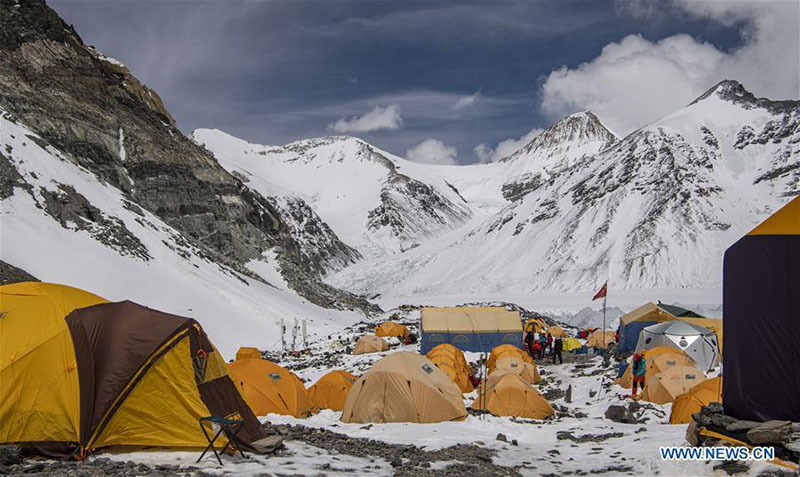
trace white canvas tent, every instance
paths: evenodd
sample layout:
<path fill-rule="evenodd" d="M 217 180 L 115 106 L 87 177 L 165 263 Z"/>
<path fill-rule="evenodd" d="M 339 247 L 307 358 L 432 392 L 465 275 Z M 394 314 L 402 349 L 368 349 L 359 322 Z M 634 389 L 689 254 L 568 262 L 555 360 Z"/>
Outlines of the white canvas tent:
<path fill-rule="evenodd" d="M 649 326 L 642 329 L 635 349 L 637 353 L 659 346 L 666 346 L 675 348 L 684 352 L 694 361 L 699 370 L 706 372 L 716 367 L 720 359 L 720 353 L 716 335 L 712 330 L 681 321 L 670 321 Z"/>

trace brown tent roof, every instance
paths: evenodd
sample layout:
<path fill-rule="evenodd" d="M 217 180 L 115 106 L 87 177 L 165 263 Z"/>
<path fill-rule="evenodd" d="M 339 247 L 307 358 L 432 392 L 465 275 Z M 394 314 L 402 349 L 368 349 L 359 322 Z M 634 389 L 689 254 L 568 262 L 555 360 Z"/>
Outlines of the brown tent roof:
<path fill-rule="evenodd" d="M 363 335 L 357 342 L 353 350 L 353 354 L 357 355 L 377 352 L 381 352 L 389 350 L 389 346 L 387 342 L 381 338 L 374 335 Z"/>

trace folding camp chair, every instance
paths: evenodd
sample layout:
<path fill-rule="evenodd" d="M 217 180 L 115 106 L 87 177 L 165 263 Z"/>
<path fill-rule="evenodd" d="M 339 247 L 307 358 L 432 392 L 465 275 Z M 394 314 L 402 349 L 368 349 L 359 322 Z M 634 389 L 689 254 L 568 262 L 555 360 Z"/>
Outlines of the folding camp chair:
<path fill-rule="evenodd" d="M 210 448 L 214 453 L 220 465 L 223 465 L 220 455 L 226 451 L 230 445 L 238 450 L 243 457 L 247 457 L 244 452 L 237 436 L 244 423 L 244 419 L 230 419 L 225 417 L 213 416 L 207 416 L 199 419 L 200 426 L 204 435 L 208 441 L 208 445 L 195 463 L 199 463 Z M 224 433 L 228 440 L 219 453 L 214 446 L 215 441 Z M 212 430 L 214 425 L 219 427 L 212 438 L 206 430 L 205 422 L 210 422 L 212 425 Z"/>

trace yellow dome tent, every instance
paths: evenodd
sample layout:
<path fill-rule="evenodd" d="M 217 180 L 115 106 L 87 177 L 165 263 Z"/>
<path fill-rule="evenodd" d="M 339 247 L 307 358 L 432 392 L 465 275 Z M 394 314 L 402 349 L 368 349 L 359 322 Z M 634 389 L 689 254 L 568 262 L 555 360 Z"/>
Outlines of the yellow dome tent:
<path fill-rule="evenodd" d="M 523 378 L 523 380 L 529 384 L 536 384 L 541 381 L 541 377 L 538 371 L 538 366 L 535 364 L 530 364 L 519 358 L 514 356 L 506 356 L 498 360 L 490 374 L 493 374 L 502 370 L 510 371 L 518 375 Z"/>
<path fill-rule="evenodd" d="M 392 321 L 388 321 L 383 323 L 376 327 L 375 331 L 375 335 L 379 337 L 393 337 L 406 338 L 410 333 L 407 327 L 401 324 Z"/>
<path fill-rule="evenodd" d="M 236 354 L 236 360 L 252 358 L 261 359 L 262 357 L 261 351 L 254 347 L 240 347 Z"/>
<path fill-rule="evenodd" d="M 542 319 L 536 318 L 531 318 L 526 321 L 524 327 L 524 331 L 526 334 L 529 330 L 535 333 L 538 333 L 547 328 L 546 323 Z"/>
<path fill-rule="evenodd" d="M 469 365 L 467 362 L 463 351 L 449 343 L 443 343 L 438 345 L 429 351 L 426 356 L 430 359 L 439 354 L 451 355 L 467 373 L 468 375 L 471 370 Z"/>
<path fill-rule="evenodd" d="M 703 373 L 693 366 L 673 366 L 658 374 L 646 380 L 646 384 L 642 396 L 642 400 L 659 404 L 663 404 L 672 402 L 680 395 L 685 393 L 690 389 L 706 379 Z"/>
<path fill-rule="evenodd" d="M 317 409 L 330 409 L 338 411 L 342 410 L 348 393 L 357 379 L 355 375 L 343 370 L 333 370 L 323 376 L 313 385 L 308 389 L 308 393 L 312 406 Z"/>
<path fill-rule="evenodd" d="M 383 358 L 372 366 L 355 384 L 348 395 L 342 414 L 342 421 L 347 423 L 390 422 L 402 422 L 431 423 L 464 419 L 467 414 L 459 388 L 432 362 L 425 357 L 412 352 L 397 352 Z"/>
<path fill-rule="evenodd" d="M 202 447 L 207 443 L 197 422 L 203 416 L 238 414 L 246 421 L 239 436 L 247 443 L 267 435 L 228 377 L 224 361 L 194 320 L 156 311 L 131 302 L 110 303 L 91 293 L 61 285 L 27 282 L 0 287 L 0 423 L 0 443 L 15 442 L 47 443 L 49 452 L 81 455 L 107 446 Z"/>
<path fill-rule="evenodd" d="M 462 393 L 467 393 L 473 390 L 472 382 L 469 379 L 469 372 L 457 359 L 454 355 L 444 352 L 433 353 L 429 359 L 453 381 L 458 386 Z"/>
<path fill-rule="evenodd" d="M 389 350 L 389 346 L 387 342 L 381 338 L 374 335 L 364 335 L 357 341 L 352 354 L 356 355 L 380 352 Z"/>
<path fill-rule="evenodd" d="M 686 424 L 692 422 L 692 415 L 701 411 L 701 407 L 712 402 L 722 403 L 722 377 L 717 377 L 703 381 L 695 386 L 685 393 L 677 397 L 673 402 L 670 418 L 670 424 Z"/>
<path fill-rule="evenodd" d="M 580 348 L 583 346 L 579 340 L 575 338 L 567 338 L 563 339 L 563 350 L 568 352 L 569 351 Z"/>
<path fill-rule="evenodd" d="M 554 325 L 555 326 L 550 326 L 545 332 L 551 334 L 554 338 L 558 336 L 565 337 L 567 337 L 567 332 L 562 328 L 560 326 Z"/>
<path fill-rule="evenodd" d="M 496 361 L 502 357 L 511 356 L 517 357 L 530 364 L 534 364 L 533 360 L 527 352 L 516 346 L 509 344 L 504 344 L 493 348 L 487 360 L 486 365 L 487 369 L 492 370 L 495 366 Z"/>
<path fill-rule="evenodd" d="M 587 340 L 586 345 L 587 347 L 604 348 L 603 342 L 605 344 L 606 349 L 610 344 L 615 342 L 615 331 L 603 331 L 599 329 L 591 333 Z"/>
<path fill-rule="evenodd" d="M 534 419 L 544 419 L 551 416 L 556 412 L 543 396 L 532 386 L 526 383 L 523 378 L 511 371 L 499 368 L 487 381 L 485 394 L 481 388 L 478 396 L 473 402 L 470 407 L 477 410 L 485 410 L 496 416 L 510 416 Z"/>
<path fill-rule="evenodd" d="M 646 379 L 648 379 L 664 369 L 660 369 L 654 373 L 651 363 L 655 362 L 661 355 L 667 355 L 672 356 L 671 360 L 676 360 L 676 365 L 686 365 L 693 366 L 693 361 L 684 353 L 679 349 L 666 346 L 658 346 L 650 350 L 647 350 L 644 354 L 647 364 Z M 619 385 L 628 389 L 632 388 L 632 372 L 631 359 L 628 360 L 629 363 L 622 376 L 615 381 Z"/>
<path fill-rule="evenodd" d="M 284 415 L 289 415 L 300 418 L 308 417 L 312 412 L 312 405 L 306 390 L 301 380 L 292 372 L 268 360 L 250 358 L 235 361 L 229 364 L 230 376 L 256 415 L 263 416 L 272 413 Z"/>

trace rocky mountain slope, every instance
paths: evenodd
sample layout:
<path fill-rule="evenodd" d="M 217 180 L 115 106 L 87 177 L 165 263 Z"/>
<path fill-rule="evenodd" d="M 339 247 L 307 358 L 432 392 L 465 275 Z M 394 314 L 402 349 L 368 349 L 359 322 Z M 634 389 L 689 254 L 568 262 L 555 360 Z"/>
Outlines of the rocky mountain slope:
<path fill-rule="evenodd" d="M 271 250 L 275 251 L 281 272 L 291 287 L 310 301 L 326 307 L 373 309 L 365 301 L 324 284 L 318 279 L 328 257 L 328 251 L 300 245 L 274 203 L 255 193 L 218 164 L 213 156 L 187 138 L 178 130 L 158 95 L 134 78 L 125 66 L 84 44 L 76 32 L 42 1 L 18 2 L 3 0 L 0 4 L 0 103 L 8 124 L 23 126 L 32 132 L 31 141 L 90 172 L 101 182 L 115 188 L 125 197 L 130 209 L 149 211 L 178 233 L 182 239 L 215 263 L 256 280 L 264 279 L 245 265 Z M 57 185 L 48 189 L 44 210 L 54 216 L 66 211 L 92 219 L 93 210 L 98 207 L 67 186 Z M 3 182 L 4 196 L 12 195 L 25 186 L 9 186 L 11 174 L 20 166 L 6 150 L 3 160 L 8 173 Z M 117 246 L 143 258 L 150 253 L 129 237 Z M 96 226 L 114 229 L 118 237 L 126 235 L 110 216 Z M 299 217 L 309 212 L 295 209 L 293 213 Z"/>
<path fill-rule="evenodd" d="M 562 141 L 550 141 L 556 131 L 547 131 L 510 157 L 493 165 L 438 169 L 443 177 L 458 188 L 471 205 L 497 203 L 498 183 L 506 204 L 467 227 L 454 240 L 433 242 L 400 256 L 362 262 L 328 278 L 330 283 L 358 292 L 398 296 L 428 296 L 592 290 L 607 279 L 616 289 L 717 288 L 721 285 L 722 254 L 727 246 L 800 191 L 800 102 L 757 99 L 735 81 L 723 81 L 684 108 L 617 141 L 609 133 L 597 135 L 601 140 L 594 153 L 569 156 L 570 135 L 558 134 Z M 521 174 L 508 173 L 513 162 L 521 161 L 528 170 Z M 563 120 L 552 127 L 562 128 Z"/>

